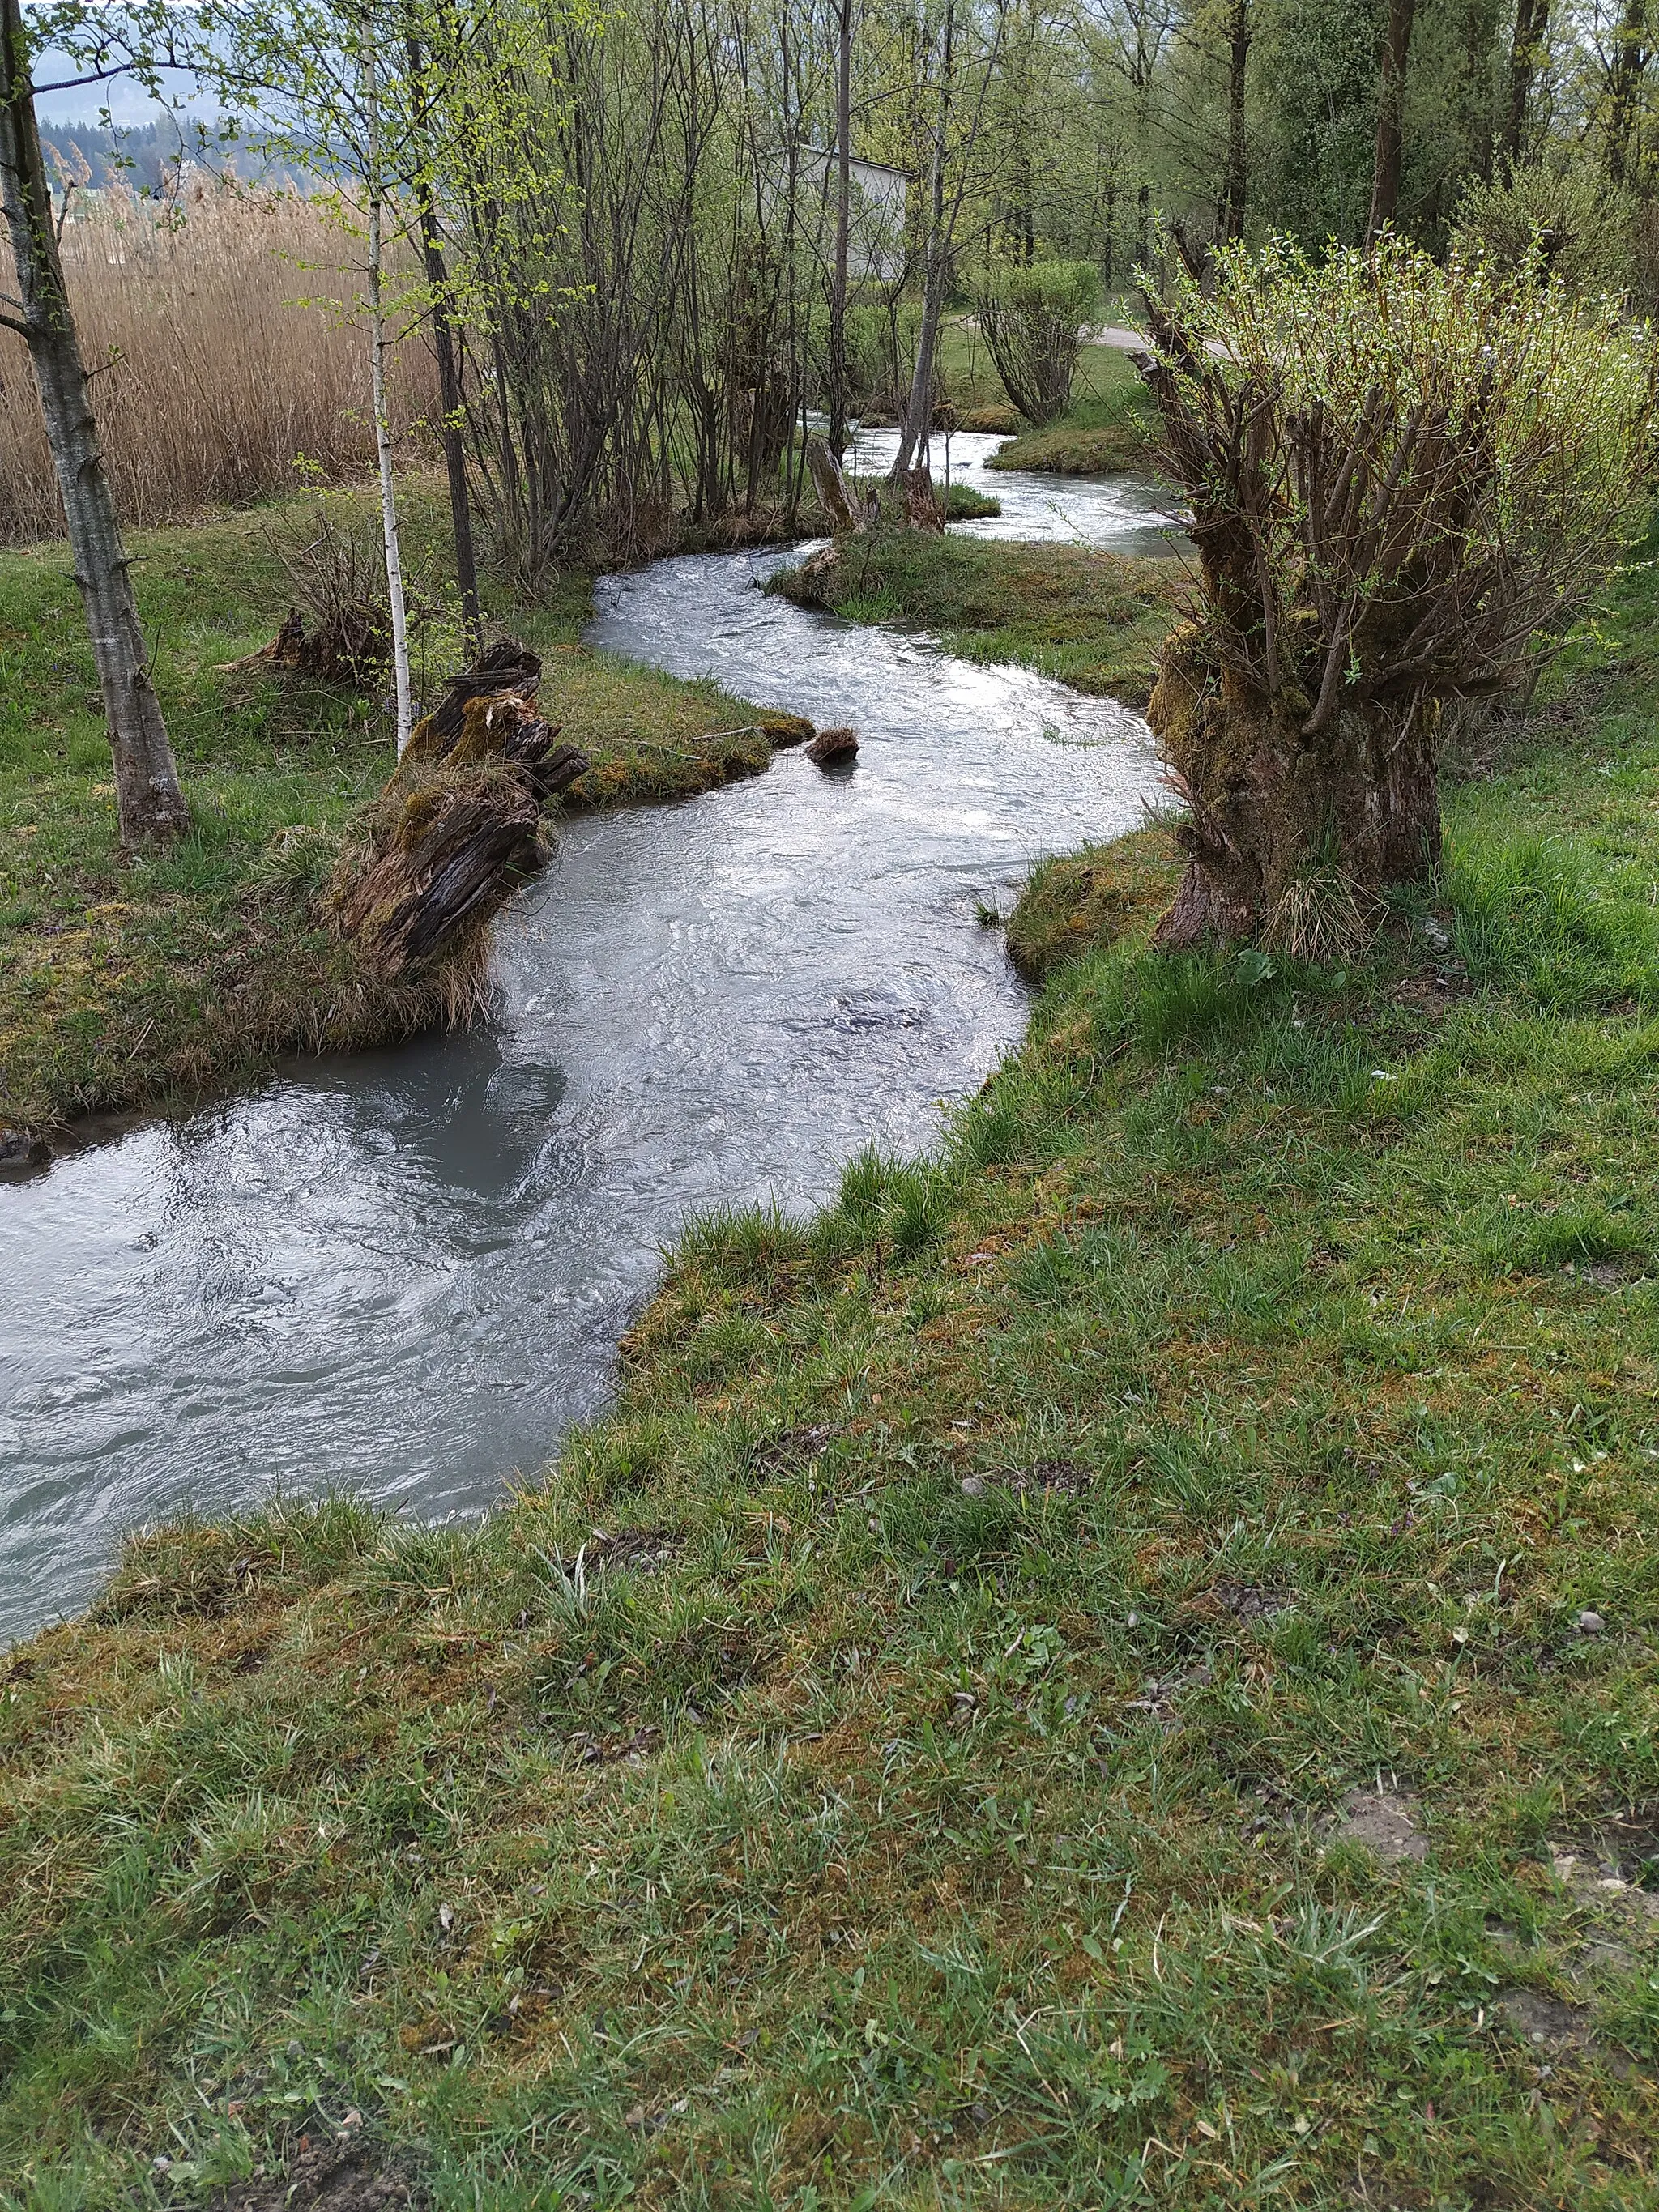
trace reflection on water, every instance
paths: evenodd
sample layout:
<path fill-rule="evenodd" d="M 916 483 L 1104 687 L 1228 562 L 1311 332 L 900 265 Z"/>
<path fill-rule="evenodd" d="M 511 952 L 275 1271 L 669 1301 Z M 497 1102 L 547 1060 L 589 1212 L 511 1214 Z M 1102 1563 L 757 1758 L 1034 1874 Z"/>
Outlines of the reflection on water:
<path fill-rule="evenodd" d="M 254 1096 L 137 1131 L 0 1193 L 0 1643 L 86 1601 L 125 1527 L 190 1507 L 216 1514 L 255 1501 L 268 1486 L 344 1483 L 429 1514 L 478 1508 L 546 1459 L 563 1426 L 604 1405 L 617 1341 L 688 1209 L 756 1198 L 799 1208 L 831 1188 L 840 1164 L 865 1141 L 914 1148 L 937 1137 L 940 1101 L 968 1093 L 1019 1036 L 1025 1004 L 996 933 L 975 926 L 977 899 L 1003 906 L 1035 858 L 1127 824 L 1153 770 L 1143 726 L 1110 702 L 1083 700 L 1024 672 L 971 668 L 911 641 L 807 614 L 753 588 L 766 560 L 739 555 L 668 562 L 603 586 L 595 641 L 683 673 L 714 672 L 742 695 L 857 726 L 864 745 L 853 774 L 832 778 L 788 752 L 763 777 L 679 805 L 568 823 L 553 866 L 499 927 L 500 1015 L 492 1027 L 377 1054 L 298 1066 Z"/>

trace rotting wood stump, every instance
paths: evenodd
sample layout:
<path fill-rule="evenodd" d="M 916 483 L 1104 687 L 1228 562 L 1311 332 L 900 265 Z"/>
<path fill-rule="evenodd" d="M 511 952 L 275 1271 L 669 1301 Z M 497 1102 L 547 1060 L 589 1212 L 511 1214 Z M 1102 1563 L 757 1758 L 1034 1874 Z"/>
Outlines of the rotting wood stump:
<path fill-rule="evenodd" d="M 253 653 L 218 666 L 218 673 L 270 668 L 307 676 L 321 682 L 360 684 L 382 671 L 390 661 L 391 644 L 388 615 L 385 608 L 355 601 L 342 605 L 309 632 L 301 612 L 291 609 L 271 642 Z"/>
<path fill-rule="evenodd" d="M 860 518 L 840 463 L 823 441 L 814 437 L 807 441 L 806 456 L 815 490 L 836 535 L 859 526 Z"/>
<path fill-rule="evenodd" d="M 491 647 L 474 667 L 453 680 L 441 706 L 417 725 L 371 821 L 368 842 L 343 860 L 326 900 L 330 921 L 340 936 L 352 939 L 387 981 L 409 980 L 451 964 L 464 991 L 483 976 L 488 925 L 510 893 L 545 862 L 544 808 L 587 770 L 590 762 L 540 716 L 533 702 L 541 662 L 514 640 Z"/>
<path fill-rule="evenodd" d="M 945 511 L 933 483 L 930 469 L 925 462 L 907 470 L 903 481 L 906 522 L 910 528 L 930 532 L 943 532 L 945 526 Z"/>

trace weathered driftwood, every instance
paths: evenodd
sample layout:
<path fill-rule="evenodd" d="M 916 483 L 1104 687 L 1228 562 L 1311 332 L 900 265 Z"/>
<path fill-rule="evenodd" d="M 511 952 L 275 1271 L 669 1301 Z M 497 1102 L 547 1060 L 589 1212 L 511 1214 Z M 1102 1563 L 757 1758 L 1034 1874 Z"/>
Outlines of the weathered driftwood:
<path fill-rule="evenodd" d="M 532 654 L 502 647 L 453 684 L 444 702 L 416 731 L 382 799 L 368 849 L 343 865 L 329 896 L 330 918 L 340 935 L 352 939 L 390 981 L 481 953 L 485 927 L 514 888 L 544 863 L 542 809 L 587 769 L 588 759 L 542 719 L 522 690 L 533 688 Z M 490 679 L 512 686 L 494 693 L 477 688 Z"/>
<path fill-rule="evenodd" d="M 831 519 L 832 528 L 837 534 L 859 526 L 860 516 L 839 462 L 821 438 L 809 439 L 805 456 L 820 503 Z"/>
<path fill-rule="evenodd" d="M 850 726 L 841 726 L 822 730 L 805 749 L 806 757 L 821 767 L 851 760 L 859 751 L 859 739 Z"/>
<path fill-rule="evenodd" d="M 291 610 L 273 641 L 259 650 L 220 666 L 220 673 L 271 667 L 307 675 L 320 681 L 361 684 L 386 667 L 390 654 L 389 618 L 385 610 L 366 602 L 350 602 L 338 608 L 309 633 L 301 611 Z"/>

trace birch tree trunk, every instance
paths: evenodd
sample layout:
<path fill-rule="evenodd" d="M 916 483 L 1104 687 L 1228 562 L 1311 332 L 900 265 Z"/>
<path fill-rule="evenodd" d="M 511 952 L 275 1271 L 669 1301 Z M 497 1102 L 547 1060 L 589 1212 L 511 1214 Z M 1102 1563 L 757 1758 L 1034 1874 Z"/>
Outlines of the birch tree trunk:
<path fill-rule="evenodd" d="M 24 338 L 29 351 L 65 513 L 76 576 L 87 616 L 112 748 L 120 838 L 127 847 L 175 837 L 188 827 L 188 815 L 158 699 L 151 684 L 128 562 L 98 439 L 89 388 L 64 283 L 36 122 L 20 0 L 0 0 L 0 193 L 16 270 L 17 297 L 0 293 L 0 321 Z"/>
<path fill-rule="evenodd" d="M 465 644 L 469 659 L 477 659 L 483 647 L 465 443 L 463 398 L 455 337 L 453 297 L 443 252 L 434 193 L 429 176 L 422 174 L 416 187 L 422 254 L 430 298 L 430 310 L 442 412 L 441 435 L 449 491 Z M 411 31 L 406 40 L 411 78 L 418 84 L 422 60 L 418 41 Z"/>
<path fill-rule="evenodd" d="M 386 374 L 386 337 L 383 296 L 383 206 L 380 173 L 377 66 L 372 33 L 365 28 L 362 53 L 363 95 L 368 129 L 368 285 L 371 331 L 372 388 L 396 692 L 397 754 L 401 759 L 414 726 L 406 610 L 401 566 Z"/>

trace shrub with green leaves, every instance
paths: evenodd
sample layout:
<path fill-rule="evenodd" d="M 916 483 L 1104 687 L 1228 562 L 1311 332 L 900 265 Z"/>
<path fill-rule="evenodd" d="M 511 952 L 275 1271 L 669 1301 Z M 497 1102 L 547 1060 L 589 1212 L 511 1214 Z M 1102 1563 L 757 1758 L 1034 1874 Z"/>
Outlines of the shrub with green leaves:
<path fill-rule="evenodd" d="M 1163 460 L 1192 502 L 1203 617 L 1166 647 L 1150 710 L 1190 816 L 1181 833 L 1192 864 L 1161 935 L 1166 945 L 1262 933 L 1295 951 L 1314 878 L 1364 914 L 1377 892 L 1431 872 L 1439 853 L 1437 764 L 1442 703 L 1510 691 L 1567 634 L 1631 539 L 1656 426 L 1656 350 L 1612 298 L 1574 295 L 1565 284 L 1455 254 L 1445 267 L 1389 234 L 1370 252 L 1339 252 L 1320 263 L 1279 242 L 1259 255 L 1224 248 L 1212 294 L 1182 279 L 1167 306 L 1151 303 L 1158 357 L 1143 363 L 1160 410 Z"/>
<path fill-rule="evenodd" d="M 1633 285 L 1630 205 L 1597 172 L 1555 161 L 1511 165 L 1501 178 L 1470 180 L 1459 206 L 1454 246 L 1465 261 L 1482 258 L 1504 275 L 1559 282 L 1572 292 L 1630 292 Z"/>
<path fill-rule="evenodd" d="M 1067 410 L 1084 327 L 1100 312 L 1100 276 L 1091 263 L 1075 261 L 1036 262 L 1030 264 L 1004 264 L 989 267 L 976 301 L 980 328 L 1009 398 L 1020 413 L 1038 427 L 1055 421 Z"/>

